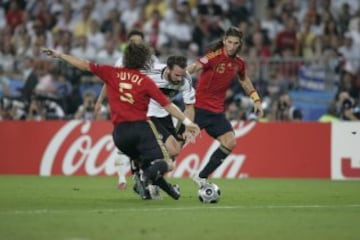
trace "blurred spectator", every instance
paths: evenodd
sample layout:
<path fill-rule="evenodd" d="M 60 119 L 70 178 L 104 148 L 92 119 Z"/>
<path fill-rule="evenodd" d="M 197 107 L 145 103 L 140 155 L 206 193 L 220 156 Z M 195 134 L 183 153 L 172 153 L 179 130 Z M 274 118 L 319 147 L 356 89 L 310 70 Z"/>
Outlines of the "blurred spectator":
<path fill-rule="evenodd" d="M 229 2 L 229 13 L 230 19 L 233 25 L 236 25 L 240 23 L 240 22 L 244 22 L 249 21 L 251 17 L 251 13 L 249 7 L 248 2 L 244 0 L 233 0 Z"/>
<path fill-rule="evenodd" d="M 56 104 L 56 99 L 52 99 L 54 98 L 44 95 L 36 94 L 31 97 L 31 101 L 29 107 L 27 115 L 27 120 L 38 120 L 36 121 L 45 120 L 51 120 L 64 119 L 65 117 L 65 113 L 61 106 L 57 103 Z"/>
<path fill-rule="evenodd" d="M 97 56 L 96 57 L 96 62 L 99 63 L 103 64 L 114 65 L 114 64 L 117 60 L 118 59 L 122 57 L 122 53 L 116 48 L 116 44 L 115 40 L 108 40 L 105 44 L 104 48 L 98 52 Z"/>
<path fill-rule="evenodd" d="M 91 20 L 90 31 L 88 35 L 87 36 L 87 41 L 89 45 L 97 51 L 98 51 L 104 47 L 105 43 L 105 38 L 103 33 L 101 33 L 99 23 L 95 20 Z"/>
<path fill-rule="evenodd" d="M 23 88 L 19 90 L 21 91 L 22 98 L 25 102 L 26 103 L 30 103 L 31 97 L 33 94 L 35 88 L 38 83 L 38 74 L 37 69 L 39 69 L 41 64 L 40 64 L 39 60 L 35 60 L 31 57 L 27 56 L 25 56 L 22 63 L 22 67 L 24 84 Z"/>
<path fill-rule="evenodd" d="M 139 18 L 141 11 L 140 7 L 138 5 L 138 0 L 129 0 L 128 3 L 128 8 L 124 9 L 121 15 L 121 19 L 120 20 L 124 23 L 127 30 L 129 30 L 133 28 L 135 23 L 139 20 Z"/>
<path fill-rule="evenodd" d="M 168 8 L 167 1 L 157 0 L 150 0 L 145 6 L 145 18 L 146 20 L 150 19 L 154 11 L 154 10 L 158 11 L 161 18 L 163 17 L 165 13 Z"/>
<path fill-rule="evenodd" d="M 25 105 L 21 101 L 9 99 L 11 98 L 0 98 L 0 121 L 3 120 L 24 120 L 26 116 L 25 109 Z"/>
<path fill-rule="evenodd" d="M 11 30 L 14 31 L 17 26 L 23 22 L 23 11 L 18 4 L 17 1 L 10 1 L 9 9 L 8 9 L 6 13 L 6 17 L 7 25 L 10 26 Z"/>
<path fill-rule="evenodd" d="M 351 35 L 348 31 L 344 35 L 344 40 L 343 45 L 342 45 L 338 48 L 338 52 L 344 57 L 347 64 L 349 64 L 348 67 L 348 71 L 350 71 L 354 74 L 355 74 L 359 71 L 360 67 L 360 60 L 359 62 L 360 56 L 360 52 L 359 47 L 355 45 Z"/>
<path fill-rule="evenodd" d="M 10 90 L 9 83 L 10 85 L 10 80 L 4 72 L 3 68 L 0 64 L 0 99 L 1 99 L 5 96 L 9 96 L 10 94 Z"/>
<path fill-rule="evenodd" d="M 356 104 L 355 100 L 351 97 L 347 91 L 339 91 L 336 95 L 335 100 L 336 98 L 336 107 L 338 115 L 341 120 L 350 121 L 356 121 L 360 120 L 360 107 L 356 105 Z"/>
<path fill-rule="evenodd" d="M 353 40 L 354 44 L 355 44 L 357 49 L 359 49 L 360 47 L 360 17 L 358 17 L 358 20 L 355 27 L 353 28 L 355 29 L 351 29 L 349 33 L 351 37 Z M 360 14 L 360 9 L 359 11 L 359 16 Z"/>
<path fill-rule="evenodd" d="M 143 29 L 145 41 L 149 43 L 151 47 L 155 48 L 159 48 L 168 43 L 168 39 L 166 35 L 166 30 L 164 29 L 169 27 L 162 19 L 160 14 L 158 10 L 154 10 L 151 16 L 144 24 Z"/>
<path fill-rule="evenodd" d="M 261 21 L 261 27 L 266 31 L 268 36 L 271 41 L 274 41 L 279 32 L 283 31 L 284 27 L 276 18 L 275 12 L 274 8 L 270 7 L 269 6 L 266 10 L 266 14 L 264 18 Z"/>
<path fill-rule="evenodd" d="M 73 32 L 75 28 L 75 20 L 73 17 L 73 9 L 72 9 L 70 4 L 65 1 L 64 3 L 64 7 L 62 13 L 58 16 L 58 20 L 54 28 L 54 30 L 60 31 L 58 30 Z"/>
<path fill-rule="evenodd" d="M 15 48 L 11 41 L 9 40 L 5 40 L 0 46 L 0 64 L 3 68 L 3 71 L 8 74 L 10 74 L 14 72 L 15 68 L 16 57 L 15 54 L 16 53 Z"/>
<path fill-rule="evenodd" d="M 95 60 L 96 56 L 96 49 L 92 46 L 88 44 L 88 40 L 86 36 L 78 36 L 76 40 L 75 38 L 75 47 L 70 51 L 71 55 L 82 58 L 87 59 L 91 61 Z"/>
<path fill-rule="evenodd" d="M 84 35 L 87 36 L 87 35 L 90 31 L 91 21 L 92 6 L 89 4 L 84 6 L 83 7 L 81 11 L 81 18 L 74 23 L 74 29 L 73 33 L 75 37 L 78 36 Z"/>
<path fill-rule="evenodd" d="M 96 114 L 95 115 L 94 110 L 96 99 L 96 94 L 92 91 L 85 91 L 83 95 L 83 101 L 82 103 L 78 108 L 74 116 L 75 119 L 90 120 L 104 120 L 108 119 L 108 112 L 106 107 L 102 105 L 100 111 Z"/>
<path fill-rule="evenodd" d="M 276 121 L 302 121 L 303 119 L 303 115 L 301 110 L 293 105 L 291 97 L 287 94 L 282 94 L 277 102 L 274 102 L 274 104 L 272 110 Z"/>
<path fill-rule="evenodd" d="M 301 31 L 297 33 L 297 54 L 295 55 L 301 56 L 307 59 L 313 57 L 313 53 L 312 48 L 315 37 L 315 33 L 311 30 L 312 22 L 307 18 L 304 19 L 303 29 L 301 29 Z"/>
<path fill-rule="evenodd" d="M 180 12 L 176 12 L 175 18 L 173 23 L 167 25 L 165 31 L 165 32 L 168 37 L 169 42 L 171 47 L 174 48 L 174 47 L 183 50 L 187 48 L 192 39 L 192 26 L 188 23 L 184 20 L 186 20 L 184 15 Z"/>
<path fill-rule="evenodd" d="M 350 5 L 347 3 L 343 3 L 342 7 L 341 5 L 341 10 L 338 16 L 338 22 L 340 30 L 341 33 L 343 34 L 348 31 L 348 27 L 350 22 L 351 16 L 350 9 Z"/>
<path fill-rule="evenodd" d="M 276 45 L 276 52 L 279 53 L 286 49 L 293 52 L 292 56 L 294 56 L 296 47 L 297 47 L 297 39 L 296 34 L 297 22 L 296 18 L 292 17 L 293 16 L 288 16 L 285 23 L 285 28 L 283 31 L 279 32 L 276 38 L 275 47 Z"/>

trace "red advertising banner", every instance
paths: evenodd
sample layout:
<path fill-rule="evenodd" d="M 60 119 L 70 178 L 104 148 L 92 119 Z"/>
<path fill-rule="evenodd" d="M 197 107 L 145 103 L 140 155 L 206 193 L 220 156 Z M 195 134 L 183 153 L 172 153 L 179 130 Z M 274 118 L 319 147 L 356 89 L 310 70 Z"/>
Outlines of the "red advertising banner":
<path fill-rule="evenodd" d="M 32 122 L 0 122 L 0 174 L 26 174 L 46 176 L 57 175 L 115 175 L 115 159 L 117 152 L 112 140 L 112 126 L 110 122 L 96 121 L 54 121 Z M 330 124 L 312 123 L 271 123 L 237 122 L 233 124 L 237 142 L 237 146 L 220 167 L 213 173 L 213 177 L 240 178 L 330 178 L 331 130 Z M 168 175 L 174 177 L 187 177 L 192 176 L 200 170 L 206 163 L 214 150 L 220 145 L 203 131 L 196 143 L 187 145 L 176 159 L 176 168 Z"/>

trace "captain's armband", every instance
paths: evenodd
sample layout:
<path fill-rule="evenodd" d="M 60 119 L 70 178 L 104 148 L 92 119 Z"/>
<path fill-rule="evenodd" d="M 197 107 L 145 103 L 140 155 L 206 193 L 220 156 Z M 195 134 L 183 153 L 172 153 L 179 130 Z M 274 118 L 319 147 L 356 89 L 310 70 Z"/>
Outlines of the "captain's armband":
<path fill-rule="evenodd" d="M 249 97 L 255 102 L 260 102 L 261 100 L 259 95 L 256 90 L 252 90 L 251 92 L 250 90 Z"/>

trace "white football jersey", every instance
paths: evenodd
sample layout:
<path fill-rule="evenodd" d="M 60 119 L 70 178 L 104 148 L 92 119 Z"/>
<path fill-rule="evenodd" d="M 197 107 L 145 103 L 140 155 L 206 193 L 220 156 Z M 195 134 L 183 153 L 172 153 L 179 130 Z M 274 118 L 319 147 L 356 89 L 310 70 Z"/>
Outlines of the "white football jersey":
<path fill-rule="evenodd" d="M 192 85 L 192 80 L 191 76 L 187 71 L 183 83 L 178 85 L 173 84 L 164 78 L 163 77 L 163 71 L 167 64 L 155 64 L 152 70 L 143 72 L 153 80 L 161 91 L 167 96 L 168 96 L 171 101 L 175 99 L 176 96 L 180 93 L 182 93 L 182 98 L 185 104 L 195 104 L 195 90 Z M 151 98 L 147 115 L 150 117 L 164 117 L 170 114 L 159 104 L 159 103 L 152 99 Z"/>

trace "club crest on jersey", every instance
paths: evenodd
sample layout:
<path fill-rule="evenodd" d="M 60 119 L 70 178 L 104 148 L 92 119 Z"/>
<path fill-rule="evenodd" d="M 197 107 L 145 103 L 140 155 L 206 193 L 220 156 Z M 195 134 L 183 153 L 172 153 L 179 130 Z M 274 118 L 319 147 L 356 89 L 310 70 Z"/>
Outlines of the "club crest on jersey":
<path fill-rule="evenodd" d="M 204 64 L 208 63 L 208 58 L 205 56 L 201 58 L 200 59 L 199 61 Z"/>

